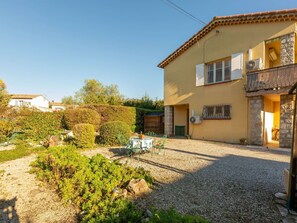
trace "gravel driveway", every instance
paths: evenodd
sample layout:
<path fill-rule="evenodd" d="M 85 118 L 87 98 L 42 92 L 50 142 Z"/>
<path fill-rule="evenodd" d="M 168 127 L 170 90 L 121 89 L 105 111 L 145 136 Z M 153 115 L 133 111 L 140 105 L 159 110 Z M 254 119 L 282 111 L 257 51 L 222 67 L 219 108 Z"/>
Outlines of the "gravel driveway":
<path fill-rule="evenodd" d="M 144 154 L 131 158 L 124 158 L 120 160 L 124 162 L 126 161 L 133 166 L 142 166 L 150 171 L 160 184 L 160 187 L 140 202 L 149 207 L 152 205 L 161 208 L 174 207 L 181 212 L 191 214 L 199 214 L 214 222 L 235 223 L 246 222 L 280 222 L 282 219 L 273 201 L 273 196 L 276 192 L 280 192 L 284 191 L 283 180 L 283 169 L 289 167 L 290 151 L 287 149 L 269 149 L 258 147 L 252 147 L 183 139 L 167 139 L 165 154 L 158 155 Z M 112 151 L 117 152 L 117 150 L 110 149 Z M 112 156 L 113 154 L 104 154 Z"/>

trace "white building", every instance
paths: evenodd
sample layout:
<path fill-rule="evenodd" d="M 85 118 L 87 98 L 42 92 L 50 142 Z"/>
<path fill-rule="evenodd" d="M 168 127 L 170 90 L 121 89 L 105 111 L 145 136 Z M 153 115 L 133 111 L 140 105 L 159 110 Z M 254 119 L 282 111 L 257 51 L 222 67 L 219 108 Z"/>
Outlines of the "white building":
<path fill-rule="evenodd" d="M 59 102 L 55 102 L 54 101 L 50 102 L 51 109 L 54 111 L 59 111 L 67 109 L 66 108 L 64 104 Z"/>
<path fill-rule="evenodd" d="M 9 106 L 14 107 L 23 107 L 36 108 L 42 111 L 49 111 L 49 102 L 43 95 L 37 94 L 12 94 L 11 97 L 9 104 Z"/>

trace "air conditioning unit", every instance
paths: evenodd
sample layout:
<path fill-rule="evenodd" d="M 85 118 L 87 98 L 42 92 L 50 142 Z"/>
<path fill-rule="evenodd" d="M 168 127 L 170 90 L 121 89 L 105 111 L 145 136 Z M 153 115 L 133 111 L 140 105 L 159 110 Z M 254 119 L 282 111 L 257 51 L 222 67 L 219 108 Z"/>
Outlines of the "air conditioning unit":
<path fill-rule="evenodd" d="M 261 58 L 256 59 L 247 61 L 246 62 L 246 71 L 253 71 L 257 70 L 262 69 L 262 62 Z"/>
<path fill-rule="evenodd" d="M 191 122 L 189 123 L 196 124 L 200 124 L 202 121 L 201 116 L 191 116 L 189 120 Z"/>

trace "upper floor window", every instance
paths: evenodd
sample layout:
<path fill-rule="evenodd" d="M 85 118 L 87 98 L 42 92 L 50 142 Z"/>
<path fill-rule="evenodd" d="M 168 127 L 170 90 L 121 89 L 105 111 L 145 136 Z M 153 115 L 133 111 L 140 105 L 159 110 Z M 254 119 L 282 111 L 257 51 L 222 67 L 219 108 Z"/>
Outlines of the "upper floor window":
<path fill-rule="evenodd" d="M 207 64 L 207 84 L 215 83 L 220 82 L 227 81 L 231 80 L 231 59 L 229 58 L 227 59 Z"/>

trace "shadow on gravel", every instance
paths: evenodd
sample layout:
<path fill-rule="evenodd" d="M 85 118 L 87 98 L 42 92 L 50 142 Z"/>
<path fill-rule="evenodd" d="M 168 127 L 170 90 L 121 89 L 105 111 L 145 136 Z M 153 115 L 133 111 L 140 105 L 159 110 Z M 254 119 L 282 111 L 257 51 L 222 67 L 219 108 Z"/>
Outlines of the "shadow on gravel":
<path fill-rule="evenodd" d="M 5 200 L 1 199 L 0 202 L 0 222 L 18 223 L 20 222 L 19 219 L 19 218 L 15 209 L 16 200 L 17 200 L 15 196 L 13 199 L 9 200 Z"/>
<path fill-rule="evenodd" d="M 254 157 L 249 157 L 227 154 L 221 157 L 203 154 L 191 151 L 168 148 L 166 153 L 172 153 L 162 158 L 158 156 L 148 157 L 143 156 L 135 159 L 139 164 L 143 163 L 147 165 L 151 165 L 160 170 L 165 169 L 169 174 L 173 172 L 182 174 L 182 178 L 172 183 L 160 185 L 147 196 L 138 200 L 139 205 L 145 208 L 155 207 L 166 209 L 172 207 L 183 213 L 197 215 L 201 215 L 212 222 L 236 223 L 257 222 L 265 223 L 278 222 L 282 219 L 274 203 L 273 198 L 274 193 L 284 191 L 283 182 L 283 169 L 288 167 L 289 163 L 258 158 L 257 153 L 253 153 Z M 190 161 L 194 171 L 189 172 L 181 163 L 170 162 L 170 157 L 174 156 L 180 158 L 177 153 L 185 153 L 190 155 L 180 162 L 186 163 Z M 205 166 L 200 166 L 203 161 Z"/>

